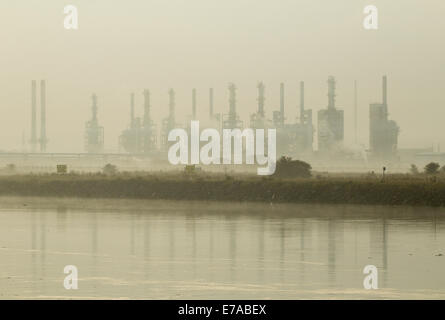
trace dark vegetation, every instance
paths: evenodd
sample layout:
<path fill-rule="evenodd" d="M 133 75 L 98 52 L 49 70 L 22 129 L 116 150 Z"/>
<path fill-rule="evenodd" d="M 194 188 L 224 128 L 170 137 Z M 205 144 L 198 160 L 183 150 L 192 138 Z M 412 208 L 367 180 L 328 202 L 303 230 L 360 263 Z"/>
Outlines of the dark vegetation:
<path fill-rule="evenodd" d="M 111 164 L 106 164 L 103 168 L 102 170 L 105 175 L 116 175 L 118 172 L 118 170 L 116 166 Z"/>
<path fill-rule="evenodd" d="M 298 203 L 340 203 L 363 204 L 445 206 L 445 168 L 434 162 L 427 164 L 421 173 L 416 166 L 412 164 L 408 174 L 377 174 L 373 172 L 362 174 L 349 174 L 315 173 L 313 177 L 309 163 L 282 156 L 277 162 L 276 171 L 273 176 L 260 176 L 244 173 L 236 173 L 226 174 L 205 172 L 192 167 L 188 170 L 151 173 L 147 172 L 131 172 L 119 171 L 115 165 L 107 164 L 100 173 L 38 174 L 18 175 L 14 164 L 10 164 L 0 171 L 0 196 L 88 197 L 93 198 L 128 198 L 151 199 L 202 200 L 279 202 Z"/>
<path fill-rule="evenodd" d="M 292 158 L 283 156 L 277 161 L 276 166 L 276 170 L 274 176 L 282 178 L 307 178 L 311 177 L 311 165 L 303 161 L 297 160 L 292 160 Z"/>
<path fill-rule="evenodd" d="M 254 175 L 240 174 L 227 175 L 202 172 L 191 176 L 179 171 L 166 173 L 114 172 L 116 173 L 76 174 L 16 175 L 0 176 L 0 195 L 64 197 L 121 198 L 199 200 L 250 201 L 304 203 L 344 203 L 367 204 L 445 206 L 445 179 L 440 173 L 435 179 L 425 174 L 387 174 L 384 180 L 378 174 L 364 174 L 351 177 L 336 175 L 324 176 L 320 175 L 310 178 L 290 178 L 262 177 Z"/>
<path fill-rule="evenodd" d="M 437 174 L 439 171 L 440 165 L 438 163 L 432 162 L 428 164 L 427 164 L 424 169 L 425 173 L 431 175 Z"/>

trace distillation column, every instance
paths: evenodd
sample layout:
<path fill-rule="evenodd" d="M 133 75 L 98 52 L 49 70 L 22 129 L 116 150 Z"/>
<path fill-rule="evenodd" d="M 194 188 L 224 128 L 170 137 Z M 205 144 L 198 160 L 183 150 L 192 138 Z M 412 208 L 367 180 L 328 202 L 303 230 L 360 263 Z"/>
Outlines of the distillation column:
<path fill-rule="evenodd" d="M 32 86 L 31 84 L 32 89 L 31 98 L 31 138 L 30 142 L 31 146 L 31 152 L 36 152 L 37 144 L 37 140 L 36 111 L 36 81 L 32 79 Z"/>
<path fill-rule="evenodd" d="M 47 141 L 46 130 L 46 85 L 45 80 L 41 80 L 40 87 L 41 91 L 40 95 L 41 113 L 41 122 L 40 143 L 40 151 L 42 152 L 46 152 Z"/>

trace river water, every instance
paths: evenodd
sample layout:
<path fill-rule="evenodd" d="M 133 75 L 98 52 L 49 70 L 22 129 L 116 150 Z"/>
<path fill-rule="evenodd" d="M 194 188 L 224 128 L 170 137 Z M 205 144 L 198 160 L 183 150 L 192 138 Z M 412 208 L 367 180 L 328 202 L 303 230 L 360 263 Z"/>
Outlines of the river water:
<path fill-rule="evenodd" d="M 445 299 L 445 208 L 386 207 L 382 206 L 266 204 L 256 203 L 205 202 L 28 198 L 0 198 L 0 299 L 38 298 L 43 299 L 99 298 L 174 299 L 377 299 Z M 64 268 L 68 265 L 76 266 L 78 274 L 78 290 L 67 290 L 64 286 Z M 363 283 L 366 276 L 363 272 L 365 265 L 374 265 L 377 269 L 378 289 L 365 290 Z"/>

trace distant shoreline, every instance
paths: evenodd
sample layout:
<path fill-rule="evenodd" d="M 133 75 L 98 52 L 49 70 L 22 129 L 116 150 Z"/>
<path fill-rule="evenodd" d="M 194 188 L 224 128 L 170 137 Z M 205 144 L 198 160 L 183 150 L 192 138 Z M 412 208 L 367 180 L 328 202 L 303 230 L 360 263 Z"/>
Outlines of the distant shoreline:
<path fill-rule="evenodd" d="M 151 175 L 137 176 L 129 174 L 121 174 L 110 176 L 89 174 L 79 175 L 52 175 L 28 175 L 0 176 L 0 196 L 66 197 L 93 198 L 151 199 L 180 200 L 251 201 L 273 203 L 304 203 L 337 204 L 400 205 L 423 206 L 445 206 L 445 180 L 434 181 L 420 178 L 391 178 L 389 175 L 385 181 L 375 178 L 333 178 L 287 179 L 265 178 L 253 176 L 226 176 L 222 175 L 207 177 L 199 176 L 189 177 L 179 174 Z"/>

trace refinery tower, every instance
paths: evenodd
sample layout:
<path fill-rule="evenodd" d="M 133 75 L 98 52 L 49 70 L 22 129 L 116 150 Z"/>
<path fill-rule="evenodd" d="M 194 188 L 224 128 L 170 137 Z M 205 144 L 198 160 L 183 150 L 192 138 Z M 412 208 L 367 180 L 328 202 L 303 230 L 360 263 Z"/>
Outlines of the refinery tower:
<path fill-rule="evenodd" d="M 338 153 L 341 149 L 344 138 L 344 111 L 336 108 L 336 81 L 333 76 L 329 76 L 328 81 L 328 105 L 327 109 L 319 110 L 318 115 L 318 149 L 321 154 L 327 154 Z"/>
<path fill-rule="evenodd" d="M 382 103 L 374 103 L 370 104 L 369 114 L 370 146 L 370 157 L 374 159 L 390 159 L 395 157 L 397 153 L 397 149 L 399 128 L 396 122 L 388 119 L 389 113 L 388 114 L 387 93 L 387 77 L 384 75 L 382 83 Z"/>

